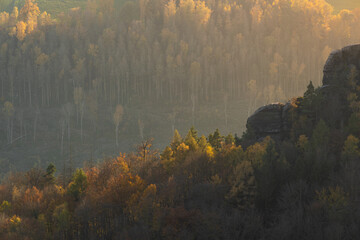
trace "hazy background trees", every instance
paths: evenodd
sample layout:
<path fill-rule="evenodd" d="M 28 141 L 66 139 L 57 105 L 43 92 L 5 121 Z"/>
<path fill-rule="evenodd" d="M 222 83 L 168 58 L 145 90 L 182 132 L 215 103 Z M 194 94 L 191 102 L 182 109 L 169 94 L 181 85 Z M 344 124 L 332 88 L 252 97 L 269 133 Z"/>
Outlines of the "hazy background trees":
<path fill-rule="evenodd" d="M 119 150 L 113 146 L 113 123 L 123 134 L 118 139 L 120 148 L 131 137 L 138 141 L 161 132 L 161 138 L 168 139 L 175 127 L 183 131 L 193 124 L 204 134 L 217 127 L 223 130 L 241 133 L 244 129 L 246 119 L 258 106 L 275 101 L 285 101 L 292 96 L 300 95 L 311 79 L 316 87 L 321 83 L 323 64 L 332 50 L 360 41 L 360 10 L 333 12 L 333 7 L 322 0 L 306 0 L 300 1 L 278 0 L 197 1 L 193 0 L 105 1 L 89 1 L 81 6 L 52 16 L 40 8 L 45 1 L 26 0 L 24 4 L 0 13 L 0 88 L 2 109 L 7 101 L 15 108 L 15 116 L 22 116 L 23 121 L 12 121 L 12 136 L 15 140 L 23 134 L 28 139 L 54 144 L 51 139 L 61 139 L 58 147 L 62 157 L 69 156 L 70 152 L 64 153 L 64 144 L 78 144 L 73 151 L 88 150 L 90 156 L 92 151 L 112 153 Z M 114 110 L 120 103 L 126 111 L 119 126 L 114 121 Z M 1 124 L 2 130 L 7 133 L 8 124 Z M 0 117 L 5 121 L 9 120 L 4 112 Z M 176 113 L 169 122 L 168 115 L 174 114 L 176 108 Z M 95 142 L 102 136 L 102 144 Z"/>
<path fill-rule="evenodd" d="M 78 102 L 77 92 L 80 88 L 84 93 L 95 90 L 98 99 L 103 103 L 114 105 L 131 103 L 135 97 L 142 101 L 149 100 L 155 103 L 165 100 L 175 103 L 181 101 L 196 102 L 217 101 L 221 94 L 225 93 L 230 99 L 247 97 L 249 83 L 256 82 L 256 91 L 261 94 L 260 103 L 276 100 L 271 95 L 284 95 L 282 98 L 300 94 L 310 80 L 319 85 L 321 78 L 323 64 L 331 50 L 357 42 L 359 38 L 359 11 L 342 11 L 334 16 L 332 6 L 321 0 L 289 1 L 248 1 L 244 0 L 219 2 L 186 0 L 178 1 L 149 1 L 129 2 L 121 7 L 123 11 L 114 11 L 113 2 L 109 1 L 105 6 L 95 1 L 89 2 L 85 9 L 75 9 L 56 17 L 55 23 L 46 12 L 42 13 L 33 1 L 27 0 L 25 5 L 19 11 L 15 7 L 12 13 L 3 12 L 0 19 L 2 46 L 2 59 L 5 64 L 3 76 L 5 80 L 2 91 L 9 90 L 4 98 L 11 100 L 16 104 L 24 104 L 24 100 L 28 99 L 27 104 L 54 105 L 71 101 Z M 250 94 L 254 95 L 252 87 Z"/>

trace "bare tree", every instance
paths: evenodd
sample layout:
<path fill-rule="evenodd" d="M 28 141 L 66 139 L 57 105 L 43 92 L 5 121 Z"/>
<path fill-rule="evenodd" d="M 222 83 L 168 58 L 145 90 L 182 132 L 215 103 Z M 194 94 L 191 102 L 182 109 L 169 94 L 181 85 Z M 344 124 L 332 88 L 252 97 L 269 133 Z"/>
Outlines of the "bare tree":
<path fill-rule="evenodd" d="M 226 93 L 224 93 L 223 102 L 224 100 L 224 112 L 225 126 L 227 130 L 228 128 L 228 115 L 227 111 L 228 103 L 228 94 Z"/>
<path fill-rule="evenodd" d="M 7 101 L 4 105 L 3 110 L 4 113 L 7 118 L 8 125 L 7 128 L 8 129 L 7 134 L 8 143 L 12 143 L 12 118 L 15 112 L 14 107 L 12 103 Z"/>
<path fill-rule="evenodd" d="M 63 112 L 66 119 L 67 129 L 68 141 L 70 141 L 71 137 L 71 118 L 73 110 L 73 107 L 71 103 L 68 103 L 63 106 Z"/>
<path fill-rule="evenodd" d="M 81 138 L 82 143 L 83 141 L 83 120 L 85 109 L 85 103 L 84 99 L 83 99 L 80 105 L 80 126 Z"/>
<path fill-rule="evenodd" d="M 145 163 L 148 159 L 148 155 L 150 154 L 151 150 L 152 143 L 154 139 L 152 138 L 151 138 L 144 141 L 137 147 L 137 151 L 140 156 L 143 160 Z"/>
<path fill-rule="evenodd" d="M 122 105 L 118 104 L 116 107 L 113 117 L 113 121 L 115 125 L 115 130 L 116 142 L 116 146 L 118 146 L 118 131 L 119 125 L 122 120 L 123 114 L 123 109 Z"/>
<path fill-rule="evenodd" d="M 140 118 L 138 120 L 139 133 L 142 140 L 144 139 L 144 135 L 143 132 L 144 128 L 144 124 Z"/>
<path fill-rule="evenodd" d="M 38 106 L 36 106 L 35 109 L 35 116 L 34 120 L 33 133 L 33 140 L 35 143 L 36 139 L 37 129 L 37 124 L 40 113 L 40 110 Z"/>
<path fill-rule="evenodd" d="M 60 144 L 61 149 L 61 153 L 63 156 L 64 147 L 64 143 L 63 145 L 64 139 L 65 127 L 66 123 L 65 125 L 65 121 L 63 118 L 59 121 L 60 127 L 60 132 L 61 146 Z"/>
<path fill-rule="evenodd" d="M 193 94 L 191 95 L 192 109 L 192 126 L 196 125 L 195 124 L 195 95 Z"/>
<path fill-rule="evenodd" d="M 176 112 L 175 108 L 174 108 L 172 113 L 169 114 L 169 118 L 171 122 L 172 128 L 172 132 L 176 131 L 175 130 L 175 125 L 177 112 Z"/>

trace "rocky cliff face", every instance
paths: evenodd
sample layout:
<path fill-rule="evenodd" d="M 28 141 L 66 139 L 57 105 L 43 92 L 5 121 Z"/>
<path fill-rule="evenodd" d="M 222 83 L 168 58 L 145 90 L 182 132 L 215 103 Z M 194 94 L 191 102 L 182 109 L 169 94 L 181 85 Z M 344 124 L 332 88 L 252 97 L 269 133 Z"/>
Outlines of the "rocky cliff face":
<path fill-rule="evenodd" d="M 323 85 L 320 90 L 324 98 L 324 103 L 321 110 L 324 120 L 331 119 L 339 126 L 343 124 L 342 122 L 344 117 L 342 113 L 343 111 L 344 102 L 346 102 L 346 97 L 343 93 L 345 88 L 351 87 L 351 81 L 357 85 L 360 85 L 360 45 L 352 45 L 339 50 L 333 51 L 328 58 L 324 67 Z M 291 124 L 289 120 L 289 113 L 292 107 L 290 103 L 285 104 L 279 103 L 275 103 L 259 108 L 247 121 L 247 128 L 251 130 L 257 139 L 269 136 L 282 139 L 287 136 L 291 128 Z"/>
<path fill-rule="evenodd" d="M 279 103 L 275 103 L 273 104 L 267 105 L 260 108 L 248 119 L 247 123 L 247 127 L 251 129 L 257 138 L 268 136 L 276 137 L 285 134 L 289 131 L 289 127 L 287 115 L 289 110 L 291 107 L 290 103 L 285 104 Z"/>
<path fill-rule="evenodd" d="M 358 73 L 360 66 L 360 45 L 351 45 L 353 46 L 348 46 L 340 50 L 336 50 L 332 52 L 328 58 L 324 67 L 323 86 L 327 86 L 328 85 L 346 87 L 349 78 L 351 74 L 355 74 L 354 79 L 358 85 L 360 76 Z"/>

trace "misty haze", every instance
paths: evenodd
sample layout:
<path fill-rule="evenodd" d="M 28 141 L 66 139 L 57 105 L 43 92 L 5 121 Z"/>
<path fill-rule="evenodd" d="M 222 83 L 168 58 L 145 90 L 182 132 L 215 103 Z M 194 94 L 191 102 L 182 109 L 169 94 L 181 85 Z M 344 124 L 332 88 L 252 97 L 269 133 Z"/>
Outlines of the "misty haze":
<path fill-rule="evenodd" d="M 360 99 L 360 1 L 354 0 L 96 0 L 0 0 L 0 239 L 293 239 L 360 239 L 360 209 L 358 202 L 360 195 Z"/>

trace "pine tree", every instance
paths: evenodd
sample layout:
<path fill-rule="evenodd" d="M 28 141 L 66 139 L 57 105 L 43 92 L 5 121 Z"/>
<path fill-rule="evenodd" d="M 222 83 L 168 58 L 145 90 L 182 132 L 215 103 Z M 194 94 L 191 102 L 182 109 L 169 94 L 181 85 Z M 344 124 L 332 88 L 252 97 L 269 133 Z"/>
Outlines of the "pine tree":
<path fill-rule="evenodd" d="M 216 129 L 214 133 L 209 135 L 208 139 L 210 144 L 211 144 L 211 146 L 215 148 L 217 151 L 221 148 L 223 140 L 225 139 L 223 138 L 225 137 L 221 136 L 219 129 Z"/>
<path fill-rule="evenodd" d="M 182 142 L 183 141 L 180 134 L 179 134 L 178 130 L 175 130 L 174 133 L 171 144 L 170 145 L 172 150 L 175 151 L 177 150 L 177 148 Z"/>
<path fill-rule="evenodd" d="M 198 149 L 198 144 L 196 139 L 197 137 L 196 129 L 195 131 L 193 128 L 191 128 L 188 133 L 186 137 L 185 138 L 185 144 L 189 146 L 190 150 L 195 151 Z"/>

